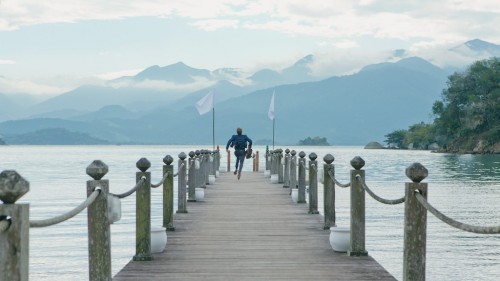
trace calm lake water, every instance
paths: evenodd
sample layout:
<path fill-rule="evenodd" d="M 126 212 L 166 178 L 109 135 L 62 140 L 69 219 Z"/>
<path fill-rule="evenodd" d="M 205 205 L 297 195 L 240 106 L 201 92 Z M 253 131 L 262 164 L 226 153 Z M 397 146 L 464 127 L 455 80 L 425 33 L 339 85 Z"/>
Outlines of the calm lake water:
<path fill-rule="evenodd" d="M 381 197 L 389 199 L 401 198 L 404 194 L 404 183 L 409 181 L 405 175 L 405 169 L 414 162 L 421 162 L 429 171 L 429 177 L 423 181 L 429 183 L 428 201 L 439 210 L 451 217 L 465 223 L 484 226 L 500 225 L 499 201 L 500 197 L 500 155 L 457 155 L 432 153 L 425 151 L 367 150 L 361 147 L 288 147 L 297 151 L 316 152 L 321 159 L 327 152 L 335 155 L 336 177 L 342 184 L 349 181 L 350 159 L 360 155 L 366 162 L 366 184 Z M 86 181 L 90 179 L 84 171 L 93 160 L 100 159 L 108 165 L 110 172 L 104 177 L 110 180 L 110 191 L 117 194 L 127 191 L 135 185 L 136 161 L 145 156 L 152 162 L 151 172 L 154 184 L 161 179 L 162 158 L 169 153 L 176 159 L 180 152 L 189 152 L 194 147 L 172 146 L 0 146 L 0 170 L 15 170 L 30 182 L 30 192 L 19 201 L 30 204 L 31 219 L 46 219 L 67 212 L 82 202 L 86 196 Z M 428 218 L 427 251 L 427 280 L 497 280 L 500 275 L 500 235 L 481 235 L 463 232 L 444 224 L 429 213 Z M 87 220 L 85 211 L 68 221 L 51 227 L 30 229 L 30 280 L 44 281 L 53 280 L 88 280 Z M 403 205 L 384 205 L 366 196 L 366 250 L 397 279 L 402 281 L 403 237 Z M 122 200 L 122 219 L 111 226 L 113 276 L 135 255 L 135 195 Z M 336 188 L 337 222 L 338 226 L 349 226 L 349 189 Z M 162 203 L 161 189 L 152 189 L 152 226 L 161 226 Z M 244 170 L 252 171 L 252 161 L 246 161 Z M 265 147 L 254 147 L 254 151 L 259 150 L 264 156 Z M 224 152 L 221 164 L 225 170 L 226 157 Z M 261 171 L 265 168 L 264 157 L 261 157 Z M 199 148 L 212 149 L 208 146 Z"/>

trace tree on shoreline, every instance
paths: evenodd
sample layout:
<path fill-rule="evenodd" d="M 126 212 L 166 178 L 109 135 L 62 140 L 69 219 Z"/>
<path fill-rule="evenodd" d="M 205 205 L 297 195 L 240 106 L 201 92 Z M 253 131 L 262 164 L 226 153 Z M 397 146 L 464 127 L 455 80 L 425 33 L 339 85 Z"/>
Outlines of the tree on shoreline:
<path fill-rule="evenodd" d="M 432 124 L 421 123 L 410 126 L 408 130 L 398 130 L 385 135 L 387 143 L 395 143 L 395 137 L 406 149 L 409 143 L 418 143 L 420 147 L 426 147 L 431 143 L 436 142 L 447 151 L 455 152 L 462 151 L 470 151 L 477 147 L 480 142 L 486 150 L 500 142 L 500 58 L 495 57 L 489 59 L 478 61 L 469 66 L 464 72 L 450 75 L 447 82 L 448 88 L 442 91 L 442 100 L 437 101 L 433 104 L 432 111 L 435 118 Z"/>

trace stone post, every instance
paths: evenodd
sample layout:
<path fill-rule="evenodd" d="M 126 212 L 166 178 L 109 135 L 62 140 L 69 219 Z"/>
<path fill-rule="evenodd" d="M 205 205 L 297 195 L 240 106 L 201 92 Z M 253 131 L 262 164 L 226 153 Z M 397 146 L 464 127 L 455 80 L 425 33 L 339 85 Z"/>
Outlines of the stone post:
<path fill-rule="evenodd" d="M 266 161 L 265 162 L 265 168 L 266 172 L 268 169 L 269 171 L 271 170 L 270 163 L 270 155 L 269 146 L 266 146 L 266 150 L 265 157 Z"/>
<path fill-rule="evenodd" d="M 297 167 L 296 156 L 296 152 L 297 151 L 293 150 L 289 153 L 291 154 L 290 161 L 290 185 L 291 189 L 290 190 L 290 195 L 291 193 L 293 188 L 297 188 Z"/>
<path fill-rule="evenodd" d="M 16 201 L 29 191 L 29 182 L 20 176 L 16 171 L 10 170 L 5 170 L 0 173 L 0 200 L 4 203 L 0 205 L 0 223 L 4 226 L 0 230 L 0 280 L 12 280 L 27 281 L 29 277 L 29 204 L 16 204 Z"/>
<path fill-rule="evenodd" d="M 278 170 L 278 183 L 284 183 L 284 175 L 283 158 L 283 151 L 280 147 L 280 149 L 278 149 L 278 166 L 277 164 Z"/>
<path fill-rule="evenodd" d="M 149 160 L 145 158 L 141 158 L 136 164 L 136 167 L 141 171 L 136 173 L 136 182 L 140 181 L 143 176 L 146 179 L 144 185 L 137 189 L 136 194 L 136 253 L 132 260 L 137 261 L 149 261 L 153 259 L 151 252 L 151 173 L 146 171 L 150 168 L 151 164 Z M 98 279 L 90 279 L 93 280 L 100 280 Z"/>
<path fill-rule="evenodd" d="M 318 167 L 316 159 L 317 159 L 317 155 L 314 152 L 309 155 L 310 162 L 309 160 L 309 214 L 319 214 L 318 207 L 318 192 L 317 188 L 318 184 L 317 175 L 317 171 Z"/>
<path fill-rule="evenodd" d="M 306 155 L 304 151 L 301 151 L 299 154 L 300 159 L 299 159 L 298 190 L 298 199 L 297 203 L 306 203 L 305 191 L 306 189 L 306 161 L 305 157 Z"/>
<path fill-rule="evenodd" d="M 196 150 L 195 152 L 197 161 L 198 161 L 198 165 L 196 169 L 195 167 L 196 175 L 196 187 L 206 188 L 205 180 L 204 175 L 203 168 L 203 164 L 204 160 L 202 152 L 200 150 Z"/>
<path fill-rule="evenodd" d="M 335 171 L 333 162 L 334 160 L 334 156 L 330 154 L 326 154 L 323 159 L 325 163 L 323 169 L 324 167 L 324 179 L 323 183 L 324 187 L 324 229 L 331 229 L 329 228 L 336 225 L 335 195 L 335 185 L 331 177 L 330 172 L 334 177 Z"/>
<path fill-rule="evenodd" d="M 419 163 L 414 163 L 406 169 L 406 176 L 413 181 L 405 184 L 405 206 L 404 229 L 404 248 L 403 271 L 403 281 L 425 281 L 426 242 L 427 211 L 418 201 L 414 195 L 415 192 L 419 192 L 426 200 L 428 189 L 427 183 L 419 183 L 428 176 L 428 172 L 426 168 Z"/>
<path fill-rule="evenodd" d="M 174 231 L 175 229 L 173 222 L 174 208 L 174 198 L 173 194 L 174 182 L 174 169 L 172 164 L 174 160 L 172 156 L 166 155 L 163 159 L 164 164 L 163 169 L 163 174 L 169 173 L 169 175 L 163 184 L 163 227 L 165 227 L 167 231 Z"/>
<path fill-rule="evenodd" d="M 196 162 L 195 156 L 195 152 L 190 150 L 189 154 L 189 158 L 190 157 L 188 161 L 189 165 L 188 178 L 188 202 L 196 202 L 195 190 L 196 186 L 196 175 L 195 160 Z"/>
<path fill-rule="evenodd" d="M 350 214 L 351 212 L 350 229 L 350 245 L 347 254 L 349 256 L 367 256 L 368 254 L 365 248 L 365 191 L 361 182 L 365 182 L 365 171 L 361 170 L 365 164 L 365 162 L 361 157 L 357 156 L 351 160 L 351 166 L 355 169 L 351 171 L 350 181 L 351 183 Z M 358 175 L 361 179 L 361 181 L 357 180 Z"/>
<path fill-rule="evenodd" d="M 284 169 L 284 178 L 283 182 L 284 182 L 283 188 L 289 188 L 290 186 L 290 151 L 288 148 L 285 150 Z"/>
<path fill-rule="evenodd" d="M 102 177 L 108 173 L 108 166 L 99 160 L 95 160 L 87 167 L 86 172 L 93 180 L 87 180 L 87 197 L 91 195 L 97 187 L 101 189 L 100 195 L 95 200 L 87 209 L 88 230 L 89 272 L 89 280 L 112 280 L 111 263 L 111 254 L 110 227 L 108 215 L 109 180 L 103 180 Z"/>
<path fill-rule="evenodd" d="M 188 213 L 187 208 L 186 187 L 186 169 L 187 161 L 185 160 L 187 156 L 184 152 L 182 152 L 177 156 L 179 157 L 178 164 L 178 209 L 175 213 Z"/>
<path fill-rule="evenodd" d="M 255 163 L 256 163 L 255 166 L 256 166 L 255 168 L 255 172 L 259 172 L 260 168 L 259 170 L 260 159 L 259 155 L 259 151 L 256 151 L 255 156 L 255 160 L 256 158 Z"/>
<path fill-rule="evenodd" d="M 218 165 L 218 158 L 219 158 L 218 154 L 218 150 L 213 150 L 212 153 L 212 176 L 213 174 L 216 178 L 217 177 Z"/>
<path fill-rule="evenodd" d="M 276 155 L 274 150 L 270 150 L 269 153 L 270 171 L 271 175 L 276 174 L 277 176 L 276 159 Z"/>
<path fill-rule="evenodd" d="M 210 160 L 210 151 L 208 150 L 203 150 L 204 160 L 204 173 L 205 185 L 209 185 L 210 165 L 211 167 Z"/>

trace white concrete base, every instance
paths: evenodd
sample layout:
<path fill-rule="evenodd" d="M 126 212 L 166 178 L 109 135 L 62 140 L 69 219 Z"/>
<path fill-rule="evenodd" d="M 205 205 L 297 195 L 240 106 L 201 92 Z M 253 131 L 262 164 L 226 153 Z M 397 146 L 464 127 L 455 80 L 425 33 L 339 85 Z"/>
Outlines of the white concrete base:
<path fill-rule="evenodd" d="M 214 185 L 216 180 L 215 175 L 209 175 L 209 185 Z"/>
<path fill-rule="evenodd" d="M 271 177 L 271 183 L 273 184 L 277 184 L 279 180 L 279 178 L 278 174 L 272 174 Z"/>
<path fill-rule="evenodd" d="M 292 201 L 295 203 L 297 203 L 298 199 L 298 189 L 296 188 L 292 188 L 291 197 L 292 197 Z"/>
<path fill-rule="evenodd" d="M 265 170 L 264 173 L 265 178 L 266 177 L 270 177 L 271 175 L 270 170 Z"/>
<path fill-rule="evenodd" d="M 195 188 L 195 197 L 196 201 L 202 201 L 204 200 L 204 196 L 205 190 L 204 188 Z"/>
<path fill-rule="evenodd" d="M 151 227 L 151 252 L 154 253 L 159 253 L 163 252 L 167 243 L 167 236 L 166 229 L 162 227 Z"/>
<path fill-rule="evenodd" d="M 330 244 L 333 250 L 337 252 L 347 252 L 349 248 L 350 238 L 350 228 L 348 227 L 341 227 L 333 226 L 335 227 L 330 227 L 330 234 L 329 238 Z"/>

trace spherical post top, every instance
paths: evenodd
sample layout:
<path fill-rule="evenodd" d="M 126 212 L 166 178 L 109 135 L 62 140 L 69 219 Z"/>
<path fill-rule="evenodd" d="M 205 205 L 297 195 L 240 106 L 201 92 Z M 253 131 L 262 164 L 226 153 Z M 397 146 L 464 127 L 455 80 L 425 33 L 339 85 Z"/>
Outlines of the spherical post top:
<path fill-rule="evenodd" d="M 178 156 L 180 160 L 185 160 L 187 156 L 184 152 L 181 152 Z"/>
<path fill-rule="evenodd" d="M 194 151 L 190 151 L 189 154 L 190 157 L 193 158 L 195 157 L 195 152 Z"/>
<path fill-rule="evenodd" d="M 273 150 L 269 150 L 269 153 L 272 154 L 276 151 Z"/>
<path fill-rule="evenodd" d="M 195 153 L 196 156 L 199 156 L 201 154 L 200 150 L 196 150 Z"/>
<path fill-rule="evenodd" d="M 299 157 L 304 158 L 306 155 L 307 154 L 303 151 L 300 151 L 299 153 Z"/>
<path fill-rule="evenodd" d="M 150 161 L 146 158 L 142 158 L 137 161 L 136 166 L 140 171 L 145 172 L 151 167 L 151 165 Z"/>
<path fill-rule="evenodd" d="M 359 156 L 357 156 L 353 158 L 350 163 L 351 163 L 351 165 L 355 170 L 359 170 L 364 167 L 365 163 L 365 161 Z"/>
<path fill-rule="evenodd" d="M 428 176 L 428 171 L 422 164 L 418 163 L 414 163 L 407 168 L 406 169 L 406 176 L 410 179 L 415 183 L 419 183 L 420 182 Z"/>
<path fill-rule="evenodd" d="M 107 174 L 108 170 L 108 166 L 100 160 L 94 160 L 86 169 L 86 173 L 95 180 L 99 180 L 102 179 L 103 176 Z"/>
<path fill-rule="evenodd" d="M 309 154 L 309 158 L 311 161 L 315 161 L 317 158 L 318 157 L 316 153 L 313 152 Z"/>
<path fill-rule="evenodd" d="M 287 148 L 285 151 L 286 154 L 289 154 L 290 153 L 290 149 Z"/>
<path fill-rule="evenodd" d="M 29 182 L 20 176 L 16 171 L 10 170 L 5 170 L 0 173 L 0 200 L 5 204 L 13 204 L 20 198 L 29 191 Z"/>
<path fill-rule="evenodd" d="M 279 148 L 280 149 L 277 149 L 278 154 L 282 154 L 283 153 L 283 149 Z"/>
<path fill-rule="evenodd" d="M 294 150 L 293 150 L 290 152 L 292 156 L 294 156 L 298 153 Z"/>
<path fill-rule="evenodd" d="M 325 163 L 330 164 L 332 164 L 335 159 L 333 155 L 331 154 L 326 154 L 323 159 Z"/>
<path fill-rule="evenodd" d="M 170 155 L 166 155 L 163 159 L 164 164 L 168 166 L 171 165 L 174 160 L 172 156 Z"/>

